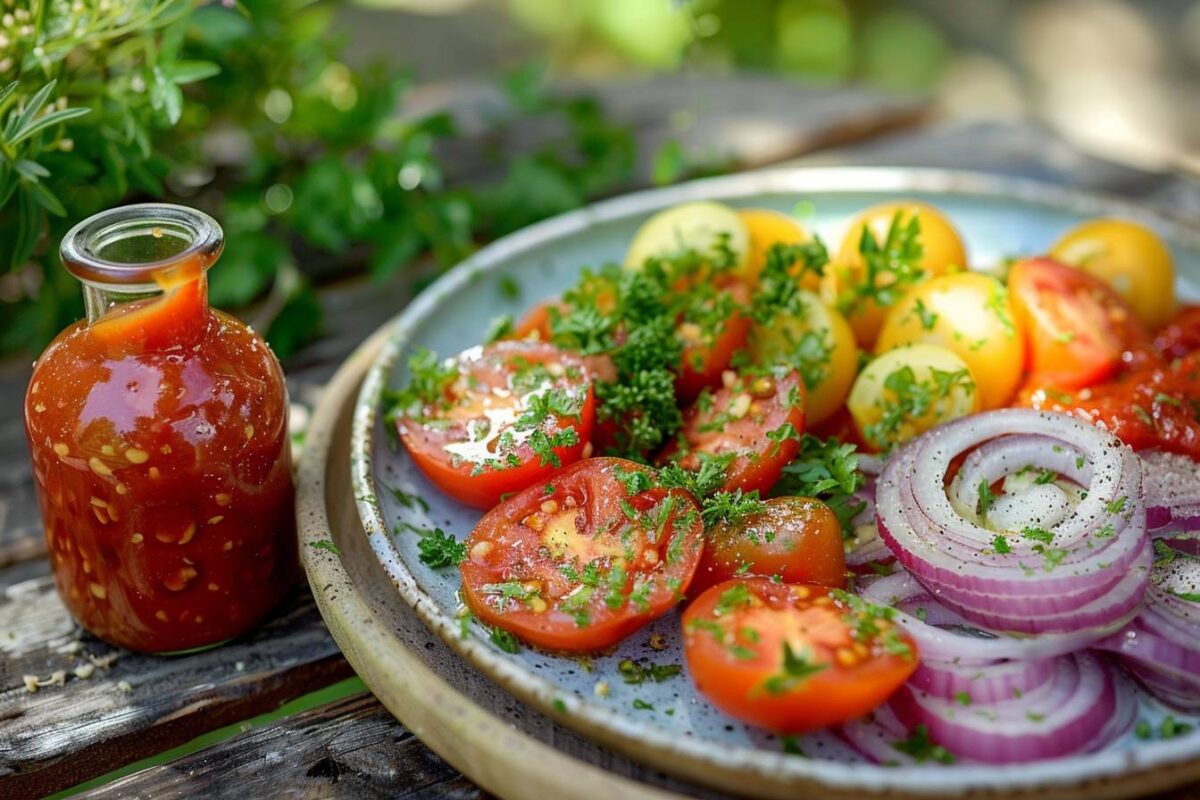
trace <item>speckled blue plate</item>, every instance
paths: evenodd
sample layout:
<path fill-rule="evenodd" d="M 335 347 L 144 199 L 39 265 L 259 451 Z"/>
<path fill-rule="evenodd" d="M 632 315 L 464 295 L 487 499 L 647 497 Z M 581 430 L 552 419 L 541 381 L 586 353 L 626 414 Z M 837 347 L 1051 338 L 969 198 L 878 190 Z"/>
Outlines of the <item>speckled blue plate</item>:
<path fill-rule="evenodd" d="M 583 660 L 546 655 L 527 648 L 509 655 L 491 643 L 484 628 L 473 624 L 464 637 L 458 616 L 458 571 L 432 570 L 418 560 L 417 537 L 399 523 L 425 528 L 441 527 L 464 539 L 481 514 L 442 495 L 388 437 L 379 410 L 382 391 L 405 384 L 407 355 L 416 344 L 447 355 L 481 342 L 493 317 L 519 313 L 574 283 L 582 266 L 621 260 L 635 230 L 654 211 L 688 200 L 713 199 L 740 206 L 795 212 L 828 242 L 837 242 L 853 213 L 873 203 L 905 196 L 932 202 L 946 212 L 963 234 L 973 266 L 990 266 L 1010 255 L 1044 251 L 1065 229 L 1090 216 L 1120 216 L 1144 221 L 1164 235 L 1175 252 L 1183 297 L 1200 297 L 1200 230 L 1115 200 L 1021 180 L 937 170 L 824 168 L 765 171 L 709 180 L 621 197 L 537 224 L 490 245 L 443 276 L 415 300 L 394 322 L 393 334 L 369 372 L 355 408 L 351 465 L 358 509 L 373 551 L 401 596 L 436 634 L 483 673 L 518 697 L 594 739 L 663 770 L 697 781 L 754 795 L 780 797 L 817 782 L 839 792 L 881 793 L 889 796 L 1124 797 L 1200 778 L 1200 731 L 1165 742 L 1126 740 L 1101 753 L 1007 768 L 965 765 L 886 768 L 863 763 L 830 736 L 802 737 L 799 743 L 808 758 L 785 754 L 777 738 L 731 720 L 698 696 L 684 673 L 659 683 L 625 684 L 616 667 L 624 657 L 682 664 L 676 612 L 627 639 L 614 654 Z M 660 652 L 649 647 L 652 636 L 661 633 L 668 646 Z M 1153 720 L 1162 712 L 1146 701 L 1142 715 Z M 424 500 L 402 503 L 393 490 Z"/>

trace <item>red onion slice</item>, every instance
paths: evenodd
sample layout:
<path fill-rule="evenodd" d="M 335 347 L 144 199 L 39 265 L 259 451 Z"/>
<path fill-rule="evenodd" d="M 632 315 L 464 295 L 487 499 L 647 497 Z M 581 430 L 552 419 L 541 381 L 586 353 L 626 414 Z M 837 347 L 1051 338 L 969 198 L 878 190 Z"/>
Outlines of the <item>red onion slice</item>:
<path fill-rule="evenodd" d="M 1118 693 L 1122 688 L 1112 670 L 1096 657 L 1084 652 L 1057 659 L 1053 678 L 1032 692 L 997 702 L 963 704 L 904 687 L 889 701 L 897 719 L 910 729 L 924 724 L 932 741 L 940 743 L 962 758 L 988 764 L 1022 763 L 1065 756 L 1104 746 L 1128 729 L 1115 730 L 1110 721 L 1117 717 L 1119 709 Z M 1104 733 L 1103 741 L 1097 741 L 1097 733 Z"/>
<path fill-rule="evenodd" d="M 1144 493 L 1147 510 L 1147 527 L 1151 530 L 1168 529 L 1173 532 L 1200 530 L 1200 465 L 1185 455 L 1156 451 L 1145 451 L 1140 453 L 1144 468 Z"/>
<path fill-rule="evenodd" d="M 1101 628 L 1035 636 L 1015 636 L 982 628 L 937 601 L 929 591 L 909 573 L 899 570 L 895 574 L 874 580 L 859 590 L 859 594 L 874 604 L 894 607 L 897 611 L 892 620 L 905 629 L 917 643 L 922 659 L 963 664 L 983 664 L 1009 660 L 1035 660 L 1074 652 L 1116 631 L 1125 623 L 1121 619 Z"/>
<path fill-rule="evenodd" d="M 1195 536 L 1159 540 L 1156 544 L 1159 557 L 1154 565 L 1144 611 L 1122 630 L 1095 644 L 1099 648 L 1113 652 L 1150 692 L 1166 704 L 1185 711 L 1200 711 L 1200 558 L 1195 555 L 1200 544 Z"/>
<path fill-rule="evenodd" d="M 1085 632 L 1095 641 L 1135 614 L 1149 578 L 1149 557 L 1142 500 L 1140 459 L 1111 434 L 1065 415 L 1022 409 L 1009 409 L 971 416 L 942 425 L 906 445 L 889 459 L 876 485 L 876 512 L 880 536 L 900 561 L 937 598 L 976 626 L 1028 634 Z M 1079 502 L 1052 527 L 1015 532 L 992 529 L 974 511 L 980 500 L 980 482 L 990 483 L 1028 468 L 1051 471 L 1081 487 Z M 955 459 L 965 454 L 959 476 L 948 488 L 946 478 Z"/>

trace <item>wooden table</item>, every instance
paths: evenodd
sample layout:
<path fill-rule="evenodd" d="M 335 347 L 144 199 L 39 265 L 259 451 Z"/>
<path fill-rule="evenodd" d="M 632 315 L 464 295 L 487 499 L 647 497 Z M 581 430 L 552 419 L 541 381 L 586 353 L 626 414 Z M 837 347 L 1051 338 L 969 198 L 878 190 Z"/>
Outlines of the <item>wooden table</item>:
<path fill-rule="evenodd" d="M 352 676 L 325 628 L 306 588 L 298 589 L 276 616 L 253 634 L 217 650 L 185 657 L 155 658 L 132 654 L 101 642 L 79 630 L 60 603 L 49 576 L 22 429 L 21 408 L 30 365 L 24 362 L 0 368 L 0 797 L 19 798 L 59 791 L 183 744 L 199 736 L 278 708 L 283 703 Z M 686 147 L 710 153 L 723 148 L 741 168 L 801 157 L 804 163 L 925 165 L 997 171 L 1057 181 L 1119 194 L 1181 214 L 1200 214 L 1200 184 L 1178 176 L 1149 174 L 1084 157 L 1045 131 L 1029 126 L 947 126 L 928 120 L 919 101 L 884 98 L 857 90 L 810 90 L 763 79 L 737 79 L 715 84 L 674 79 L 601 90 L 612 114 L 636 126 L 645 163 L 659 141 L 680 135 Z M 266 795 L 480 797 L 483 792 L 438 759 L 365 691 L 273 721 L 92 789 L 89 797 L 175 796 L 258 797 Z M 359 341 L 401 308 L 408 295 L 400 281 L 385 286 L 354 280 L 322 288 L 328 335 L 287 364 L 293 399 L 311 403 L 337 365 Z M 478 108 L 480 92 L 436 87 L 425 92 L 426 104 L 453 103 Z M 678 123 L 680 109 L 687 109 L 695 123 L 681 133 Z M 1200 795 L 1200 786 L 1172 795 L 1179 800 Z M 27 675 L 41 685 L 30 691 Z"/>

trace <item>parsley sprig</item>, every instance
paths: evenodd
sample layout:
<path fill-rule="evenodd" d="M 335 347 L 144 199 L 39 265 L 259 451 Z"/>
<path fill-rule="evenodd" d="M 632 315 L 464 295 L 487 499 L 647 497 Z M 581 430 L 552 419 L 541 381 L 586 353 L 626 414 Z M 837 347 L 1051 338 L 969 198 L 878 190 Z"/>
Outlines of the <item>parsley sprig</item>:
<path fill-rule="evenodd" d="M 806 433 L 801 440 L 801 449 L 796 458 L 784 468 L 783 475 L 773 490 L 773 494 L 811 497 L 823 500 L 833 511 L 847 537 L 853 535 L 852 521 L 867 505 L 854 494 L 864 485 L 865 477 L 859 468 L 857 449 L 853 443 L 841 443 L 831 437 L 825 441 Z"/>
<path fill-rule="evenodd" d="M 890 222 L 888 230 L 882 242 L 877 239 L 868 224 L 862 226 L 859 248 L 865 270 L 863 280 L 855 281 L 837 297 L 837 306 L 844 314 L 868 300 L 872 300 L 882 307 L 890 307 L 912 286 L 919 282 L 926 274 L 919 266 L 924 254 L 924 248 L 920 238 L 920 215 L 912 215 L 905 221 L 902 211 L 897 211 Z"/>

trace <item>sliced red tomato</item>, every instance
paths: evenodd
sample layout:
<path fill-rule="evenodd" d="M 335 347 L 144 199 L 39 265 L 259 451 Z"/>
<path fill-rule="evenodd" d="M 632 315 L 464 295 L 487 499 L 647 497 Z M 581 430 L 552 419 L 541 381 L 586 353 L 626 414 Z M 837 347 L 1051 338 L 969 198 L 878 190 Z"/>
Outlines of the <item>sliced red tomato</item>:
<path fill-rule="evenodd" d="M 465 504 L 489 509 L 503 496 L 547 479 L 562 466 L 578 460 L 589 445 L 595 413 L 591 379 L 583 361 L 546 343 L 507 341 L 465 351 L 452 361 L 452 374 L 441 377 L 442 389 L 436 400 L 411 407 L 395 418 L 399 435 L 418 467 L 439 489 Z"/>
<path fill-rule="evenodd" d="M 1175 360 L 1168 364 L 1155 364 L 1126 372 L 1114 380 L 1076 391 L 1040 389 L 1022 395 L 1025 403 L 1034 407 L 1072 413 L 1084 420 L 1108 430 L 1135 449 L 1158 449 L 1185 454 L 1200 461 L 1200 423 L 1196 420 L 1200 407 L 1200 351 Z"/>
<path fill-rule="evenodd" d="M 699 470 L 703 456 L 724 456 L 731 459 L 726 467 L 725 489 L 767 492 L 781 476 L 783 467 L 799 452 L 799 436 L 804 433 L 805 395 L 803 379 L 797 370 L 778 376 L 736 376 L 727 372 L 726 385 L 715 393 L 703 393 L 684 413 L 684 425 L 679 440 L 668 445 L 659 458 L 659 465 L 675 461 L 687 470 Z"/>
<path fill-rule="evenodd" d="M 919 657 L 915 643 L 889 620 L 893 610 L 874 606 L 853 595 L 818 585 L 777 583 L 764 577 L 734 579 L 708 589 L 686 609 L 682 621 L 686 664 L 698 690 L 718 708 L 737 719 L 783 733 L 805 732 L 857 719 L 885 701 L 916 669 Z"/>
<path fill-rule="evenodd" d="M 1155 345 L 1165 358 L 1172 359 L 1200 350 L 1200 305 L 1189 305 L 1180 309 L 1170 322 L 1155 334 Z"/>
<path fill-rule="evenodd" d="M 736 352 L 745 346 L 752 322 L 742 311 L 750 301 L 750 291 L 740 282 L 727 283 L 706 305 L 709 312 L 720 304 L 731 306 L 730 314 L 709 331 L 696 322 L 685 320 L 680 323 L 676 333 L 684 345 L 681 362 L 675 384 L 677 399 L 680 404 L 690 403 L 706 388 L 715 388 L 721 385 L 721 375 L 729 366 Z"/>
<path fill-rule="evenodd" d="M 537 304 L 531 308 L 525 314 L 514 326 L 507 338 L 518 340 L 528 340 L 547 341 L 551 338 L 550 317 L 550 308 L 556 306 L 561 307 L 561 301 L 549 300 Z"/>
<path fill-rule="evenodd" d="M 740 520 L 733 524 L 721 523 L 709 529 L 701 562 L 692 585 L 692 593 L 698 593 L 713 585 L 744 574 L 774 577 L 788 583 L 811 583 L 834 587 L 844 587 L 846 578 L 844 544 L 840 525 L 834 512 L 819 500 L 791 496 L 768 499 L 764 512 Z"/>
<path fill-rule="evenodd" d="M 528 644 L 554 651 L 589 652 L 608 648 L 672 608 L 686 593 L 700 558 L 703 541 L 703 526 L 697 504 L 687 492 L 651 487 L 651 473 L 644 466 L 617 458 L 593 458 L 569 466 L 544 485 L 534 486 L 500 504 L 481 519 L 466 543 L 468 558 L 460 565 L 464 600 L 479 620 L 510 632 Z"/>
<path fill-rule="evenodd" d="M 1009 274 L 1008 283 L 1015 314 L 1023 321 L 1027 337 L 1027 370 L 1033 382 L 1071 389 L 1089 385 L 1110 378 L 1122 365 L 1140 361 L 1154 352 L 1150 336 L 1115 291 L 1102 281 L 1077 269 L 1047 258 L 1040 257 L 1025 260 L 1013 266 Z"/>

